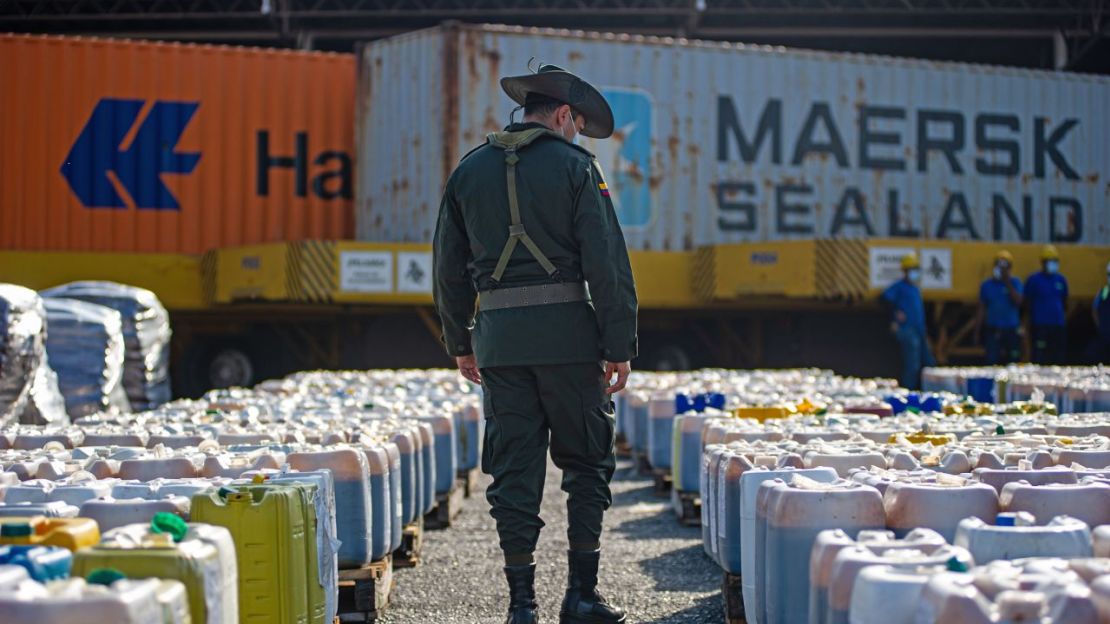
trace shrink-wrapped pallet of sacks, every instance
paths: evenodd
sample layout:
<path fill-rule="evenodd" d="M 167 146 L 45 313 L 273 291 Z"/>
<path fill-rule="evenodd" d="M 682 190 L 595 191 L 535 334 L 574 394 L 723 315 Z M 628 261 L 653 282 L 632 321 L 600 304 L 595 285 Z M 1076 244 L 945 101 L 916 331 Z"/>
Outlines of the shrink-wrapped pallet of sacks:
<path fill-rule="evenodd" d="M 65 401 L 67 413 L 73 418 L 89 415 L 104 411 L 129 412 L 130 406 L 122 384 L 125 348 L 120 313 L 112 308 L 76 299 L 46 298 L 44 304 L 47 322 L 46 348 L 53 370 L 57 373 L 59 386 Z"/>
<path fill-rule="evenodd" d="M 104 281 L 78 281 L 42 291 L 43 297 L 76 299 L 112 308 L 120 313 L 125 349 L 123 383 L 131 408 L 141 411 L 156 407 L 170 400 L 170 385 L 168 369 L 171 331 L 167 311 L 153 292 L 141 288 Z"/>
<path fill-rule="evenodd" d="M 57 376 L 49 367 L 46 349 L 46 322 L 42 299 L 32 290 L 12 284 L 0 284 L 0 425 L 19 423 L 34 424 L 49 424 L 67 421 L 63 400 L 58 387 Z"/>

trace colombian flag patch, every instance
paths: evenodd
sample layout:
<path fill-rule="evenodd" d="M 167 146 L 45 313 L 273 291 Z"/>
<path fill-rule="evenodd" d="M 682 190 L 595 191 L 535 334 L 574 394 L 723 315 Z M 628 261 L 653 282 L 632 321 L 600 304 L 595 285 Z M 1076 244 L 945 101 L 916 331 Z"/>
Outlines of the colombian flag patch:
<path fill-rule="evenodd" d="M 610 195 L 607 185 L 602 181 L 599 185 L 599 189 L 602 196 L 609 197 Z"/>

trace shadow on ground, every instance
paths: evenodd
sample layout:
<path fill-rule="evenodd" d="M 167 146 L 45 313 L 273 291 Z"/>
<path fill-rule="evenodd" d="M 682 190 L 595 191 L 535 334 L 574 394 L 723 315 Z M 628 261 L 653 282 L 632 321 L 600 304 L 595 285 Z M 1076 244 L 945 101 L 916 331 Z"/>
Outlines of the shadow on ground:
<path fill-rule="evenodd" d="M 664 552 L 652 558 L 641 560 L 638 565 L 655 581 L 654 590 L 665 592 L 709 592 L 718 589 L 721 581 L 721 572 L 705 555 L 700 543 L 682 548 Z M 675 570 L 681 570 L 683 574 L 676 574 Z"/>
<path fill-rule="evenodd" d="M 668 505 L 660 501 L 652 500 L 641 504 L 643 514 L 623 521 L 612 529 L 615 533 L 619 533 L 629 539 L 644 539 L 651 540 L 658 539 L 664 534 L 667 538 L 694 539 L 699 540 L 699 549 L 701 537 L 700 527 L 690 527 L 680 524 Z"/>
<path fill-rule="evenodd" d="M 719 622 L 723 620 L 723 603 L 720 595 L 714 595 L 695 600 L 691 606 L 678 612 L 670 614 L 654 619 L 643 621 L 642 624 L 700 624 L 714 622 Z"/>

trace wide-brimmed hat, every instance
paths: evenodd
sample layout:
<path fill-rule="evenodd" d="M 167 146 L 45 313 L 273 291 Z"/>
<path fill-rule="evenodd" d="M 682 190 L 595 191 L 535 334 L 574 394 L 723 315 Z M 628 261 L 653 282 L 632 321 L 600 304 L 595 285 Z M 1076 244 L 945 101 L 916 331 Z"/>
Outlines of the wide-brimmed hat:
<path fill-rule="evenodd" d="M 614 118 L 609 104 L 596 88 L 574 74 L 554 65 L 548 64 L 541 64 L 535 73 L 501 78 L 500 83 L 506 94 L 518 104 L 523 105 L 529 93 L 537 93 L 567 104 L 586 117 L 586 123 L 582 131 L 583 135 L 593 138 L 604 139 L 612 135 L 614 128 Z"/>

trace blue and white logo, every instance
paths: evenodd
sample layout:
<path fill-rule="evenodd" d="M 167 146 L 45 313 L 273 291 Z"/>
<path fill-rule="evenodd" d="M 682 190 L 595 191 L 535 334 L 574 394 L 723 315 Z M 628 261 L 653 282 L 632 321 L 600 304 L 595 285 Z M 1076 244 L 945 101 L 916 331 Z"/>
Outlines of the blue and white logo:
<path fill-rule="evenodd" d="M 595 154 L 603 171 L 618 218 L 623 227 L 642 227 L 650 224 L 654 215 L 649 181 L 651 177 L 651 152 L 653 125 L 653 105 L 651 97 L 644 91 L 630 89 L 608 88 L 601 90 L 614 112 L 615 128 L 613 136 L 606 140 L 582 139 L 583 146 Z"/>

